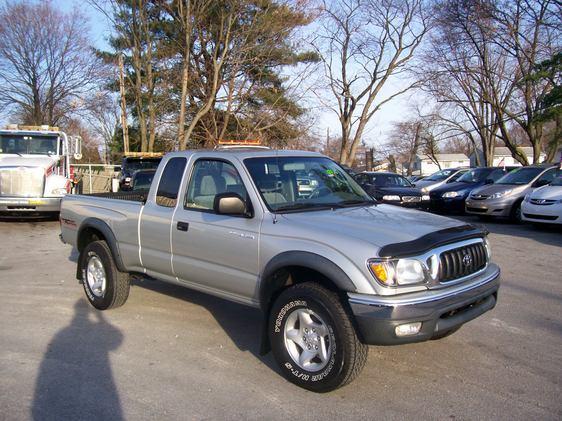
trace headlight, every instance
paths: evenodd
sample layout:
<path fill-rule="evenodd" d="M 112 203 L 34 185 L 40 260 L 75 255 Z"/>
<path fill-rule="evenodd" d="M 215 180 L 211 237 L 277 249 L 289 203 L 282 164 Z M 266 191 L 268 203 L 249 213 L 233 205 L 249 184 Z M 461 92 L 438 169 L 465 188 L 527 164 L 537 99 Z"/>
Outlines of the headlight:
<path fill-rule="evenodd" d="M 501 198 L 501 197 L 509 195 L 513 190 L 511 189 L 500 192 L 497 192 L 489 196 L 488 199 L 494 199 Z"/>
<path fill-rule="evenodd" d="M 65 195 L 67 192 L 66 188 L 56 188 L 51 191 L 52 196 L 53 195 Z"/>
<path fill-rule="evenodd" d="M 369 269 L 378 282 L 385 286 L 394 287 L 404 285 L 410 285 L 425 282 L 425 277 L 422 265 L 418 260 L 412 259 L 395 259 L 385 260 L 375 259 L 368 262 Z"/>
<path fill-rule="evenodd" d="M 130 182 L 131 181 L 131 177 L 125 177 L 125 179 L 123 179 L 127 182 Z"/>
<path fill-rule="evenodd" d="M 530 203 L 530 193 L 529 193 L 525 195 L 524 200 L 524 201 L 528 203 L 529 201 Z"/>
<path fill-rule="evenodd" d="M 425 187 L 421 188 L 421 190 L 422 193 L 427 193 L 428 191 L 429 190 Z"/>
<path fill-rule="evenodd" d="M 454 198 L 461 195 L 461 193 L 456 191 L 450 191 L 452 192 L 448 192 L 444 193 L 442 197 L 445 198 Z"/>
<path fill-rule="evenodd" d="M 423 195 L 422 196 L 422 201 L 428 201 L 430 200 L 430 196 L 426 194 L 425 194 Z"/>
<path fill-rule="evenodd" d="M 390 201 L 399 201 L 401 200 L 400 196 L 396 195 L 384 195 L 383 198 L 383 200 Z"/>

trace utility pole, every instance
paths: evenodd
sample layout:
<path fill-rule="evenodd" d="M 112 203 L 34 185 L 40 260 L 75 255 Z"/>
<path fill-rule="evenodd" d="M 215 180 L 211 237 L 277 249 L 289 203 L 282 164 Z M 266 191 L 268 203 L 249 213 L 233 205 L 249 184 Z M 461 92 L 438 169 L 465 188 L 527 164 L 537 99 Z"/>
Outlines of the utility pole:
<path fill-rule="evenodd" d="M 123 55 L 119 53 L 119 75 L 121 103 L 121 122 L 123 134 L 123 140 L 124 154 L 129 154 L 129 142 L 128 127 L 126 109 L 125 85 L 124 74 L 124 68 Z"/>

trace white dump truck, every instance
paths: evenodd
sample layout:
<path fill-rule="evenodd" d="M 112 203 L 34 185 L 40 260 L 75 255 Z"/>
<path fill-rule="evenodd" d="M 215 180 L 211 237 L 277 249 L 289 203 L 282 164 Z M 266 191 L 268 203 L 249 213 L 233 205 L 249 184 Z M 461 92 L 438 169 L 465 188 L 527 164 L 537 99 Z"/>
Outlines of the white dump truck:
<path fill-rule="evenodd" d="M 4 129 L 0 131 L 0 217 L 27 217 L 55 215 L 59 213 L 61 198 L 72 190 L 72 182 L 71 157 L 76 160 L 81 159 L 81 139 L 77 137 L 70 137 L 56 127 L 44 126 L 27 126 L 9 125 Z"/>

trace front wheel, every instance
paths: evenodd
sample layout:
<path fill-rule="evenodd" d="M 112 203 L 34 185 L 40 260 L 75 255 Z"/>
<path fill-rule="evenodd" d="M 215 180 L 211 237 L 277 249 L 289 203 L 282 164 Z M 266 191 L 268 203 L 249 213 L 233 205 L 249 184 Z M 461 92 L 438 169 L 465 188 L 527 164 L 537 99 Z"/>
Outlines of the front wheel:
<path fill-rule="evenodd" d="M 362 371 L 367 359 L 368 347 L 360 342 L 348 314 L 343 307 L 337 295 L 316 283 L 309 282 L 293 286 L 282 292 L 275 302 L 270 313 L 269 334 L 273 354 L 285 378 L 301 387 L 316 392 L 327 392 L 338 388 L 352 381 Z"/>
<path fill-rule="evenodd" d="M 100 310 L 104 310 L 118 307 L 124 304 L 127 299 L 129 294 L 130 284 L 129 274 L 119 271 L 115 265 L 111 251 L 105 241 L 95 241 L 88 244 L 82 251 L 80 255 L 81 278 L 86 295 L 90 303 L 96 308 Z"/>
<path fill-rule="evenodd" d="M 521 224 L 523 222 L 522 217 L 521 202 L 518 202 L 513 205 L 510 215 L 510 218 L 513 222 L 517 224 Z"/>

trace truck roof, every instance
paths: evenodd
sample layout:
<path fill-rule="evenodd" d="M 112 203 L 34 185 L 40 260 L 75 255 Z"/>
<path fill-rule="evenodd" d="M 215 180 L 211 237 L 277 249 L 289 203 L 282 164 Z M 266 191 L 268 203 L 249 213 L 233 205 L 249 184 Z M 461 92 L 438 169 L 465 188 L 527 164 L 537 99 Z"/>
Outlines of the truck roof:
<path fill-rule="evenodd" d="M 168 156 L 180 156 L 203 155 L 207 157 L 235 157 L 241 160 L 249 158 L 262 157 L 310 157 L 314 156 L 319 157 L 326 157 L 323 154 L 316 152 L 297 150 L 284 150 L 266 149 L 246 147 L 241 147 L 239 148 L 217 149 L 205 149 L 189 150 L 177 152 L 172 152 L 165 155 Z"/>

